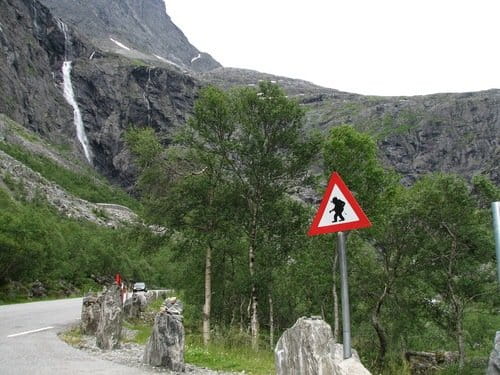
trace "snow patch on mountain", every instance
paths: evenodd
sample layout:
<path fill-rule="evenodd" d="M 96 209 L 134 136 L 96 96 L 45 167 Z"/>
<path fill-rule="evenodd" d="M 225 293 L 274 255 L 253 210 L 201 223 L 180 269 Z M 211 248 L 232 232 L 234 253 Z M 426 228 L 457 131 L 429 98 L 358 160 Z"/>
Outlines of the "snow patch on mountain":
<path fill-rule="evenodd" d="M 192 63 L 197 60 L 201 58 L 201 54 L 200 52 L 197 56 L 191 59 L 191 63 Z"/>
<path fill-rule="evenodd" d="M 178 64 L 172 61 L 155 54 L 154 55 L 155 57 L 162 61 L 175 66 L 182 69 L 182 67 Z"/>
<path fill-rule="evenodd" d="M 110 40 L 120 47 L 129 51 L 131 50 L 131 49 L 122 43 L 112 38 L 109 38 Z"/>

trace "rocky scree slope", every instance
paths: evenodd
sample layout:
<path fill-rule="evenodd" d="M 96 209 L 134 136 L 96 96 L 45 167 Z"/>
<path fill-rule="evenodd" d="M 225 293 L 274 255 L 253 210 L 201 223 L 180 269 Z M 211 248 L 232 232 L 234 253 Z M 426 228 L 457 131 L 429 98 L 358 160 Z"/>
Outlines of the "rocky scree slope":
<path fill-rule="evenodd" d="M 74 219 L 81 219 L 93 222 L 99 225 L 115 228 L 124 224 L 138 223 L 140 218 L 130 209 L 121 205 L 102 203 L 94 203 L 79 198 L 68 192 L 56 183 L 49 180 L 7 153 L 1 150 L 1 143 L 19 146 L 28 153 L 48 159 L 60 168 L 76 171 L 80 174 L 88 173 L 88 166 L 83 165 L 81 161 L 75 160 L 60 152 L 35 134 L 25 129 L 4 115 L 0 115 L 0 188 L 6 191 L 15 199 L 25 199 L 29 201 L 41 197 L 58 211 L 63 216 Z"/>
<path fill-rule="evenodd" d="M 357 95 L 317 86 L 307 82 L 246 70 L 221 67 L 202 72 L 188 71 L 161 60 L 126 56 L 96 45 L 97 37 L 90 34 L 88 22 L 103 24 L 109 22 L 126 34 L 129 29 L 114 23 L 127 8 L 128 16 L 142 12 L 142 18 L 149 11 L 142 0 L 117 2 L 53 0 L 44 0 L 63 16 L 61 9 L 89 3 L 88 12 L 75 12 L 68 15 L 69 30 L 73 64 L 72 79 L 76 100 L 81 109 L 84 125 L 94 157 L 93 167 L 113 181 L 127 187 L 133 187 L 136 173 L 130 154 L 123 140 L 123 132 L 131 126 L 152 126 L 168 146 L 171 131 L 184 125 L 191 112 L 199 87 L 212 83 L 225 88 L 236 86 L 257 86 L 260 80 L 273 80 L 307 109 L 307 129 L 318 129 L 325 132 L 331 127 L 346 123 L 375 135 L 381 150 L 381 159 L 405 175 L 405 181 L 411 183 L 417 176 L 432 171 L 456 172 L 469 178 L 478 173 L 485 173 L 499 184 L 500 90 L 460 94 L 443 94 L 409 97 L 378 97 Z M 74 153 L 84 160 L 82 151 L 76 140 L 71 107 L 63 100 L 60 73 L 65 51 L 64 35 L 57 26 L 58 20 L 37 0 L 2 0 L 7 11 L 0 14 L 0 87 L 7 95 L 0 99 L 0 111 L 55 143 L 69 143 Z M 159 39 L 144 35 L 153 46 L 160 46 Z M 155 0 L 151 9 L 160 6 L 161 1 Z M 187 60 L 179 57 L 187 68 Z"/>

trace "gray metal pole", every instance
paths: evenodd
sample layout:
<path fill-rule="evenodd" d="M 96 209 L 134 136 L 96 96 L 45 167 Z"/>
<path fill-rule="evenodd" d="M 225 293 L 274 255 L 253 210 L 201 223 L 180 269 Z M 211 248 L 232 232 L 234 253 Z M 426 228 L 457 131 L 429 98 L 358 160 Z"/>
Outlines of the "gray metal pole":
<path fill-rule="evenodd" d="M 494 233 L 496 245 L 497 269 L 499 284 L 500 282 L 500 202 L 493 202 L 491 206 L 492 207 L 493 217 L 493 223 Z"/>
<path fill-rule="evenodd" d="M 341 301 L 342 305 L 343 339 L 343 351 L 344 359 L 348 359 L 352 356 L 351 349 L 350 314 L 347 269 L 347 261 L 345 245 L 345 236 L 344 232 L 338 232 L 337 242 L 339 255 L 339 259 L 341 282 Z"/>

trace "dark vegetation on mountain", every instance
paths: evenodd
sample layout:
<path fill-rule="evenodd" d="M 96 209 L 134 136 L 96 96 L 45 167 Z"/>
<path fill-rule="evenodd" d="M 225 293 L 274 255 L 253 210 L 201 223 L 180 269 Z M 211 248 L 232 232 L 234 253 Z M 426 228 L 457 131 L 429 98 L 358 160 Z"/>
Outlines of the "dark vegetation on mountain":
<path fill-rule="evenodd" d="M 354 346 L 370 369 L 387 374 L 408 373 L 402 355 L 405 350 L 458 350 L 463 374 L 483 373 L 491 339 L 500 324 L 489 203 L 500 199 L 499 182 L 500 91 L 408 97 L 369 97 L 316 86 L 307 82 L 241 69 L 223 68 L 208 55 L 199 53 L 165 14 L 160 1 L 108 1 L 77 1 L 0 0 L 0 300 L 7 301 L 30 294 L 30 286 L 38 279 L 50 292 L 68 294 L 96 288 L 96 281 L 120 271 L 126 279 L 179 289 L 187 302 L 187 331 L 203 336 L 204 341 L 247 344 L 266 349 L 301 315 L 322 315 L 338 333 L 336 250 L 331 236 L 305 237 L 314 208 L 299 199 L 306 188 L 311 202 L 322 192 L 325 180 L 334 169 L 340 173 L 374 224 L 371 229 L 352 232 L 348 238 Z M 72 82 L 93 156 L 92 166 L 86 160 L 73 123 L 73 110 L 62 95 L 62 65 L 65 58 L 73 61 Z M 68 41 L 56 16 L 68 24 Z M 442 373 L 460 373 L 452 365 Z M 120 48 L 110 37 L 132 49 Z"/>

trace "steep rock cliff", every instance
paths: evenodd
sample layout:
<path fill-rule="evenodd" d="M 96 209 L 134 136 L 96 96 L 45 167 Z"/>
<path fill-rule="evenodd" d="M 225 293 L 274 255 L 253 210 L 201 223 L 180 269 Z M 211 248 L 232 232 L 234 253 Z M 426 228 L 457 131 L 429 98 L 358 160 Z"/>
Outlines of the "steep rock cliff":
<path fill-rule="evenodd" d="M 95 156 L 94 166 L 110 179 L 125 186 L 131 186 L 135 177 L 135 171 L 128 151 L 124 144 L 123 133 L 130 127 L 150 126 L 154 128 L 167 145 L 173 129 L 185 123 L 193 105 L 198 85 L 193 78 L 174 69 L 145 65 L 132 65 L 125 59 L 115 56 L 103 58 L 79 60 L 74 64 L 73 79 L 77 100 L 82 110 L 82 117 L 87 129 L 87 135 L 90 141 L 90 145 Z"/>
<path fill-rule="evenodd" d="M 131 58 L 141 58 L 156 61 L 169 62 L 185 69 L 202 72 L 220 67 L 219 63 L 212 58 L 209 54 L 201 52 L 192 45 L 183 33 L 171 20 L 166 12 L 164 0 L 82 0 L 76 1 L 40 0 L 53 11 L 53 13 L 78 30 L 96 45 L 106 51 L 113 51 Z"/>
<path fill-rule="evenodd" d="M 74 130 L 71 124 L 73 115 L 70 107 L 65 103 L 60 86 L 61 79 L 60 72 L 65 50 L 65 40 L 63 32 L 57 27 L 57 20 L 53 18 L 49 10 L 37 1 L 1 0 L 0 25 L 0 113 L 4 113 L 26 127 L 54 140 L 73 139 Z M 82 53 L 86 47 L 76 38 L 74 44 L 74 50 L 76 54 Z"/>

